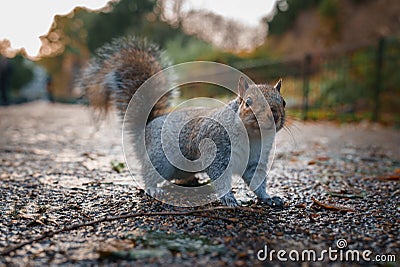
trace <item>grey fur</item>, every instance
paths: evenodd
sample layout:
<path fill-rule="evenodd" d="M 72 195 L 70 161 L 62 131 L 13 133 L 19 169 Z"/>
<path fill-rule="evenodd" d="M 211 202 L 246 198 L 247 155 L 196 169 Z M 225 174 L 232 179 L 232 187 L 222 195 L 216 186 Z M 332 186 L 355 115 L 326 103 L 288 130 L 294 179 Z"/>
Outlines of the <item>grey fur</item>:
<path fill-rule="evenodd" d="M 261 140 L 260 135 L 248 134 L 250 142 L 250 152 L 246 154 L 246 147 L 241 147 L 243 134 L 241 130 L 242 121 L 241 116 L 248 116 L 241 113 L 245 108 L 243 100 L 244 95 L 233 100 L 225 107 L 218 109 L 186 109 L 171 113 L 176 117 L 169 121 L 167 111 L 170 105 L 164 99 L 170 100 L 177 94 L 169 91 L 165 97 L 157 102 L 144 129 L 138 129 L 138 123 L 143 117 L 141 112 L 125 115 L 126 126 L 130 129 L 133 151 L 141 164 L 141 174 L 144 180 L 146 191 L 153 196 L 159 196 L 163 192 L 158 186 L 159 180 L 155 179 L 154 169 L 165 179 L 169 181 L 179 178 L 185 180 L 193 176 L 193 172 L 185 171 L 176 167 L 169 161 L 164 149 L 168 149 L 168 146 L 163 146 L 163 140 L 170 143 L 178 142 L 180 151 L 186 159 L 194 161 L 201 159 L 205 167 L 204 170 L 214 182 L 222 175 L 226 178 L 226 184 L 216 183 L 222 191 L 225 187 L 229 187 L 229 191 L 220 199 L 223 204 L 236 207 L 238 204 L 230 189 L 231 176 L 236 174 L 241 175 L 244 180 L 255 193 L 260 200 L 270 205 L 281 205 L 282 201 L 278 198 L 271 198 L 266 192 L 265 188 L 269 153 L 271 145 L 266 148 L 267 153 L 261 153 L 261 143 L 272 144 L 271 140 Z M 97 51 L 97 55 L 90 63 L 78 85 L 85 91 L 89 100 L 95 107 L 106 110 L 111 101 L 123 116 L 130 100 L 142 83 L 150 77 L 159 68 L 163 68 L 168 65 L 161 55 L 162 54 L 157 47 L 142 40 L 133 37 L 117 39 Z M 270 106 L 278 110 L 275 118 L 278 130 L 283 127 L 284 119 L 283 98 L 279 95 L 281 80 L 276 88 L 261 84 L 256 90 L 260 90 L 269 102 Z M 216 150 L 215 157 L 211 162 L 207 163 L 207 155 L 201 155 L 201 145 L 208 146 L 203 140 L 212 140 Z M 152 87 L 153 91 L 147 92 L 147 96 L 159 95 L 158 88 L 168 87 L 170 76 L 164 83 Z M 155 61 L 138 64 L 143 61 L 136 60 L 132 55 L 141 54 Z M 144 108 L 147 97 L 133 108 L 140 111 Z M 262 118 L 266 119 L 271 111 L 262 109 Z M 248 90 L 247 82 L 241 78 L 241 83 L 245 85 L 241 92 Z M 181 120 L 190 123 L 180 128 L 178 124 Z M 178 141 L 176 138 L 177 129 L 180 129 Z M 145 130 L 144 141 L 142 137 L 143 130 Z M 165 134 L 164 140 L 161 133 Z M 228 136 L 226 129 L 230 132 Z"/>

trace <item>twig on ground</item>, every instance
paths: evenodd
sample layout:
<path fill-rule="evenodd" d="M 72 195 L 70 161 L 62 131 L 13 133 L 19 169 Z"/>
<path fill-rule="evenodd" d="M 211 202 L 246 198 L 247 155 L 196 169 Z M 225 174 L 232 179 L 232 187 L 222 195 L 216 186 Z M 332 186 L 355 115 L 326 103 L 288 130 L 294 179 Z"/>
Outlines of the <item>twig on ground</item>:
<path fill-rule="evenodd" d="M 334 211 L 351 212 L 355 212 L 355 209 L 343 206 L 328 204 L 321 202 L 315 198 L 313 197 L 311 197 L 312 201 L 317 205 L 323 208 Z"/>

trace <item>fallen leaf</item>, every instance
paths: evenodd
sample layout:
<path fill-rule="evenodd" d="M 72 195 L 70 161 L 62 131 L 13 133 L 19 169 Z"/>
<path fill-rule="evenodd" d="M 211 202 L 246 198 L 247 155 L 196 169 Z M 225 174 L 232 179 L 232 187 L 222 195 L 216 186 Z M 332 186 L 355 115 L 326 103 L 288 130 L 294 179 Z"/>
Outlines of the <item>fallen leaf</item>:
<path fill-rule="evenodd" d="M 245 258 L 249 258 L 248 257 L 247 253 L 243 252 L 241 252 L 237 255 L 238 257 L 239 258 L 243 258 L 241 259 Z"/>
<path fill-rule="evenodd" d="M 384 181 L 391 181 L 400 180 L 400 174 L 399 174 L 393 173 L 395 174 L 390 174 L 386 176 L 381 176 L 377 179 Z"/>

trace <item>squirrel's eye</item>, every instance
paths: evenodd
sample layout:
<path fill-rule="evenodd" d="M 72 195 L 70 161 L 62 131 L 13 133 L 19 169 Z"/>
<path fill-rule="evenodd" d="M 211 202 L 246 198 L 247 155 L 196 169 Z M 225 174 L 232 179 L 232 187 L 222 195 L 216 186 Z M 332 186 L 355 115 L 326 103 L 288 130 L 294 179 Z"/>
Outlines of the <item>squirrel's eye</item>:
<path fill-rule="evenodd" d="M 248 97 L 245 102 L 246 107 L 247 107 L 251 106 L 253 102 L 252 98 Z"/>

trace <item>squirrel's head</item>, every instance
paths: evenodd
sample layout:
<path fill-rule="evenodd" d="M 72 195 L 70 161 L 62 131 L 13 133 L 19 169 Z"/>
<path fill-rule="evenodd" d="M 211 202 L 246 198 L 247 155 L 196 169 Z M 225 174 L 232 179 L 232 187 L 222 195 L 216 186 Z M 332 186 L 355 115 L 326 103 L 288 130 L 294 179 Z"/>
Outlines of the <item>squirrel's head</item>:
<path fill-rule="evenodd" d="M 273 118 L 276 127 L 276 131 L 279 131 L 283 126 L 285 122 L 285 101 L 280 93 L 282 81 L 281 79 L 277 82 L 275 86 L 264 84 L 249 86 L 246 80 L 242 76 L 238 83 L 238 89 L 240 105 L 239 108 L 239 116 L 248 130 L 258 130 L 260 123 L 268 123 Z"/>

